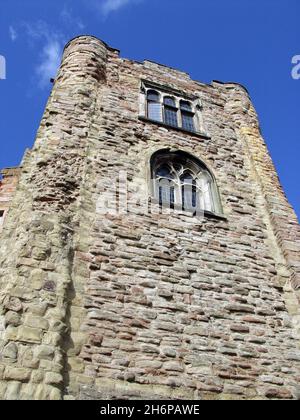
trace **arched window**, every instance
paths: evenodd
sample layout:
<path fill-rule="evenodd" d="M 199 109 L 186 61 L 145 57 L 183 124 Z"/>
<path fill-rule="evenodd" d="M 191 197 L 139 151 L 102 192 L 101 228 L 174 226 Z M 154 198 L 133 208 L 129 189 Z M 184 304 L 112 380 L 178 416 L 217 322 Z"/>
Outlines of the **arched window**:
<path fill-rule="evenodd" d="M 194 132 L 195 130 L 195 126 L 194 119 L 195 115 L 192 109 L 190 102 L 181 100 L 183 101 L 180 101 L 180 108 L 182 123 L 182 128 L 186 130 Z"/>
<path fill-rule="evenodd" d="M 162 122 L 162 113 L 160 99 L 160 95 L 157 91 L 153 90 L 149 90 L 147 93 L 147 110 L 148 118 L 152 120 Z"/>
<path fill-rule="evenodd" d="M 171 97 L 165 97 L 164 100 L 164 122 L 169 125 L 174 127 L 178 127 L 178 108 L 177 110 L 175 99 Z"/>
<path fill-rule="evenodd" d="M 205 165 L 197 159 L 184 152 L 178 152 L 162 151 L 155 154 L 152 159 L 152 175 L 154 186 L 155 196 L 161 205 L 174 207 L 175 205 L 185 210 L 203 210 L 218 214 L 222 214 L 222 209 L 217 187 L 213 177 Z"/>

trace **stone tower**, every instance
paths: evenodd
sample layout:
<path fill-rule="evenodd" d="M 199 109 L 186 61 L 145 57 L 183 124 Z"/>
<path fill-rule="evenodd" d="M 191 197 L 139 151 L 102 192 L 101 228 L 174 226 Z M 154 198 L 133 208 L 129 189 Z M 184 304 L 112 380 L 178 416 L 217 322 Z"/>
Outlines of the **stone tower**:
<path fill-rule="evenodd" d="M 300 361 L 299 342 L 300 228 L 296 217 L 284 194 L 260 132 L 257 116 L 245 88 L 237 84 L 216 82 L 208 85 L 193 80 L 185 73 L 148 61 L 142 63 L 120 58 L 118 52 L 94 37 L 80 36 L 68 44 L 32 150 L 26 153 L 20 168 L 5 170 L 0 189 L 0 215 L 2 228 L 0 246 L 0 399 L 107 399 L 111 398 L 180 399 L 299 399 Z"/>

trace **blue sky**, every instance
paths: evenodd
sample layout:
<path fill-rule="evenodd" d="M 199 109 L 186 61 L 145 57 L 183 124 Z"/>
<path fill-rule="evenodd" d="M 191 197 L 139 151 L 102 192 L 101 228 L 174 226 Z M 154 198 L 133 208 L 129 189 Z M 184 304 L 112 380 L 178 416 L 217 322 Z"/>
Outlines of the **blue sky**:
<path fill-rule="evenodd" d="M 0 80 L 0 127 L 1 139 L 0 168 L 18 165 L 26 147 L 31 147 L 51 88 L 49 78 L 55 76 L 63 45 L 71 38 L 80 34 L 92 34 L 104 40 L 112 46 L 121 50 L 122 56 L 137 60 L 150 59 L 188 72 L 194 79 L 209 83 L 214 79 L 225 81 L 235 81 L 244 84 L 249 90 L 259 115 L 264 136 L 286 192 L 299 217 L 300 214 L 299 185 L 300 179 L 299 162 L 300 112 L 300 81 L 292 78 L 292 58 L 300 53 L 300 0 L 59 0 L 1 0 L 0 21 L 0 54 L 6 58 L 7 80 Z"/>

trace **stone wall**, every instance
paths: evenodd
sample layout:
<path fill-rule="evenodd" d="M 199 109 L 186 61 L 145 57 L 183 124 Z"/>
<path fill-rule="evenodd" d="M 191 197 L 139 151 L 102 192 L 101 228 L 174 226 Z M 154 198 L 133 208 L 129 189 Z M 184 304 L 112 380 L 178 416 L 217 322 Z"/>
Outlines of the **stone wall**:
<path fill-rule="evenodd" d="M 0 232 L 1 232 L 6 215 L 17 186 L 20 170 L 20 168 L 6 168 L 1 171 L 2 179 L 0 182 Z"/>
<path fill-rule="evenodd" d="M 194 81 L 185 73 L 150 62 L 139 63 L 120 58 L 118 53 L 94 37 L 78 37 L 67 45 L 60 70 L 47 106 L 33 150 L 23 164 L 18 186 L 1 235 L 0 252 L 0 395 L 2 399 L 98 399 L 103 398 L 298 399 L 300 391 L 299 312 L 299 262 L 300 229 L 297 219 L 285 197 L 260 132 L 257 117 L 247 93 L 239 84 L 215 82 L 209 86 Z M 182 150 L 204 161 L 216 177 L 224 209 L 224 218 L 205 217 L 200 220 L 188 213 L 172 211 L 163 215 L 154 204 L 152 214 L 145 212 L 145 197 L 150 196 L 149 179 L 151 155 L 161 149 Z M 195 135 L 139 120 L 139 99 L 142 79 L 198 96 L 203 104 L 203 123 L 211 137 Z M 117 197 L 128 205 L 127 211 L 103 214 L 99 210 L 99 200 L 117 179 Z M 127 179 L 128 191 L 123 192 L 124 173 Z"/>

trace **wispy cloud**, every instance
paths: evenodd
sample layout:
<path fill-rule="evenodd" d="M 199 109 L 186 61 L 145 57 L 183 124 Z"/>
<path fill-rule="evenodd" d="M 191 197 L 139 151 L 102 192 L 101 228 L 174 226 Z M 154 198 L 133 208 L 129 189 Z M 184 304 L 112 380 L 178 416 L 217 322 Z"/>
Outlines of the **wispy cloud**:
<path fill-rule="evenodd" d="M 106 17 L 113 12 L 117 12 L 118 11 L 126 6 L 132 5 L 140 3 L 145 0 L 94 0 L 94 3 L 104 17 Z"/>
<path fill-rule="evenodd" d="M 36 68 L 36 73 L 38 77 L 39 81 L 39 86 L 44 89 L 49 83 L 50 78 L 55 77 L 61 61 L 62 46 L 58 41 L 54 40 L 46 43 L 44 47 L 40 58 L 40 62 Z"/>
<path fill-rule="evenodd" d="M 12 40 L 21 39 L 17 34 L 22 32 L 22 37 L 27 43 L 31 49 L 39 51 L 38 57 L 33 72 L 35 76 L 34 84 L 43 89 L 47 87 L 51 78 L 55 78 L 59 67 L 64 46 L 70 38 L 78 34 L 78 30 L 83 31 L 85 26 L 80 17 L 76 16 L 71 8 L 64 4 L 58 16 L 58 24 L 53 26 L 42 20 L 30 22 L 23 22 L 9 28 L 10 36 Z"/>
<path fill-rule="evenodd" d="M 80 18 L 77 17 L 73 15 L 73 11 L 65 5 L 64 6 L 60 14 L 60 19 L 64 24 L 73 29 L 75 28 L 81 30 L 85 29 L 85 25 Z"/>
<path fill-rule="evenodd" d="M 9 33 L 10 37 L 13 42 L 18 38 L 18 34 L 15 28 L 11 25 L 10 27 L 9 25 Z"/>
<path fill-rule="evenodd" d="M 39 54 L 39 58 L 35 66 L 34 73 L 37 77 L 37 83 L 40 88 L 46 88 L 49 84 L 50 79 L 55 77 L 59 66 L 64 45 L 69 37 L 51 27 L 44 21 L 41 20 L 33 23 L 25 22 L 22 23 L 22 27 L 30 46 L 34 48 L 41 46 L 41 53 Z"/>
<path fill-rule="evenodd" d="M 132 2 L 132 0 L 104 0 L 103 4 L 101 6 L 102 12 L 106 15 L 107 15 L 111 12 L 112 12 L 116 11 Z"/>

